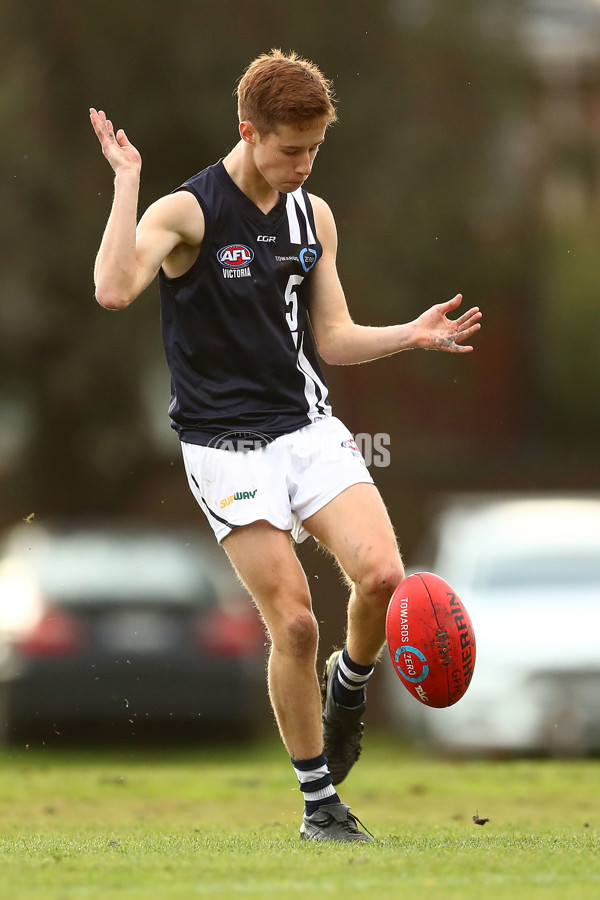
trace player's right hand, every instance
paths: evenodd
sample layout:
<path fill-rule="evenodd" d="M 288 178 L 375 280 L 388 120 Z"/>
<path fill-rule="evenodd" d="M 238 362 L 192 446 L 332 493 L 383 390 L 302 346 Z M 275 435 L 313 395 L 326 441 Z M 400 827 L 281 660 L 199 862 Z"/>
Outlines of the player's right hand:
<path fill-rule="evenodd" d="M 102 147 L 102 151 L 115 173 L 129 169 L 139 173 L 142 163 L 140 153 L 129 141 L 123 129 L 119 129 L 115 134 L 112 122 L 107 118 L 104 112 L 91 108 L 90 117 L 92 125 Z"/>

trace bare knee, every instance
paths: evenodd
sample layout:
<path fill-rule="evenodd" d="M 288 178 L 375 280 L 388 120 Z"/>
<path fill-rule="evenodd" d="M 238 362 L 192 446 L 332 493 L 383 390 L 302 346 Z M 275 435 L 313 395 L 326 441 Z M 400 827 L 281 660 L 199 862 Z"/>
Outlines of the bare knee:
<path fill-rule="evenodd" d="M 269 629 L 273 648 L 288 655 L 298 658 L 312 657 L 316 655 L 318 640 L 318 626 L 312 611 L 304 606 L 295 606 L 280 615 L 277 620 Z"/>
<path fill-rule="evenodd" d="M 356 592 L 370 601 L 387 605 L 395 589 L 404 578 L 404 569 L 400 559 L 383 559 L 376 562 L 367 569 L 355 583 Z"/>

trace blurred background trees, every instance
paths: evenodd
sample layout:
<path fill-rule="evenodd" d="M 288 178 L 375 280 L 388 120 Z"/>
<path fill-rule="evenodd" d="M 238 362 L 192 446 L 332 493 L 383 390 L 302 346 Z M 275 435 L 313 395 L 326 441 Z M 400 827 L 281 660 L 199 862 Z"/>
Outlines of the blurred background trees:
<path fill-rule="evenodd" d="M 404 321 L 461 290 L 468 305 L 480 305 L 486 317 L 475 354 L 465 357 L 412 353 L 366 366 L 328 371 L 335 410 L 355 432 L 390 434 L 391 467 L 374 471 L 408 554 L 423 529 L 428 499 L 442 490 L 524 488 L 598 489 L 599 282 L 600 132 L 600 4 L 593 0 L 387 0 L 284 3 L 135 0 L 78 3 L 4 0 L 0 40 L 4 74 L 0 96 L 3 142 L 0 303 L 0 526 L 8 526 L 33 512 L 37 518 L 102 515 L 139 516 L 155 521 L 203 521 L 185 485 L 177 439 L 168 424 L 169 381 L 160 343 L 158 292 L 155 284 L 126 312 L 103 311 L 93 300 L 92 265 L 110 206 L 113 179 L 88 122 L 88 107 L 102 107 L 140 150 L 144 161 L 141 209 L 226 153 L 236 140 L 235 82 L 252 57 L 275 46 L 313 58 L 336 83 L 340 121 L 330 132 L 309 184 L 329 201 L 336 216 L 340 238 L 339 268 L 354 318 L 369 325 Z"/>

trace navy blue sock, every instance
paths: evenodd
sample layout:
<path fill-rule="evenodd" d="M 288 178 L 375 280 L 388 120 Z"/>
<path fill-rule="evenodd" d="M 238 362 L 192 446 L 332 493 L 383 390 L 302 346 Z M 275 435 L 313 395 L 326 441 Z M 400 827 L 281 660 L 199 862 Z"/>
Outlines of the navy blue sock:
<path fill-rule="evenodd" d="M 306 760 L 297 760 L 290 758 L 299 782 L 299 786 L 304 796 L 306 814 L 310 815 L 323 805 L 341 802 L 333 785 L 332 777 L 328 769 L 326 757 L 322 754 L 317 757 Z"/>
<path fill-rule="evenodd" d="M 374 670 L 374 663 L 367 666 L 360 665 L 354 662 L 348 654 L 345 646 L 338 660 L 338 664 L 336 672 L 336 678 L 333 685 L 333 696 L 336 703 L 340 706 L 347 708 L 355 708 L 361 705 L 366 699 L 366 684 Z"/>

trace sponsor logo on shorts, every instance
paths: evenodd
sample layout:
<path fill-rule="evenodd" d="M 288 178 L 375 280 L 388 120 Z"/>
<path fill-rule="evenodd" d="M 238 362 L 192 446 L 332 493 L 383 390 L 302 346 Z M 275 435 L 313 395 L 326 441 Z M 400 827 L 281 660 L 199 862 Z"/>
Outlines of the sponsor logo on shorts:
<path fill-rule="evenodd" d="M 230 505 L 237 500 L 244 500 L 253 499 L 256 494 L 258 489 L 251 491 L 244 491 L 236 492 L 220 500 L 220 508 L 223 509 Z"/>
<path fill-rule="evenodd" d="M 348 439 L 341 442 L 341 447 L 347 448 L 351 450 L 354 456 L 361 457 L 361 454 L 358 445 L 354 439 Z"/>
<path fill-rule="evenodd" d="M 241 244 L 230 244 L 220 249 L 217 254 L 218 261 L 223 267 L 223 278 L 250 277 L 251 274 L 249 266 L 254 258 L 254 252 L 248 246 Z"/>

